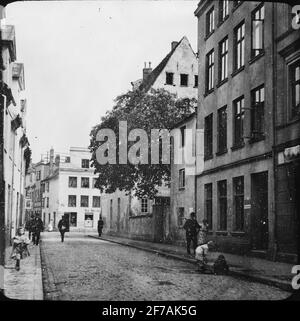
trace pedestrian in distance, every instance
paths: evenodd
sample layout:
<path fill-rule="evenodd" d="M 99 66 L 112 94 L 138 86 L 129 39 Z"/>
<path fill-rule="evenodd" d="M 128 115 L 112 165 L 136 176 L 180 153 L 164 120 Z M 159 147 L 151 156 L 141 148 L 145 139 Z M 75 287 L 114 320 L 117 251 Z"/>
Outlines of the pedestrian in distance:
<path fill-rule="evenodd" d="M 209 227 L 208 222 L 206 219 L 203 219 L 202 223 L 200 224 L 200 228 L 198 241 L 198 245 L 206 244 L 208 240 L 207 241 L 207 236 Z"/>
<path fill-rule="evenodd" d="M 200 226 L 197 221 L 195 212 L 191 212 L 190 214 L 190 218 L 186 220 L 183 226 L 183 229 L 185 229 L 186 233 L 187 254 L 189 255 L 191 254 L 190 250 L 191 242 L 193 243 L 193 247 L 194 253 L 197 246 L 197 235 L 200 229 Z"/>
<path fill-rule="evenodd" d="M 61 237 L 61 242 L 64 242 L 64 238 L 65 232 L 68 232 L 69 230 L 69 223 L 67 217 L 63 216 L 61 220 L 58 223 L 58 227 Z"/>
<path fill-rule="evenodd" d="M 40 234 L 43 230 L 44 232 L 44 226 L 43 222 L 39 216 L 37 215 L 34 219 L 33 223 L 32 224 L 32 238 L 33 244 L 38 245 L 39 245 L 40 238 Z"/>
<path fill-rule="evenodd" d="M 215 245 L 213 241 L 210 241 L 205 244 L 204 244 L 197 246 L 195 253 L 195 258 L 197 261 L 197 272 L 203 273 L 204 271 L 208 269 L 208 264 L 207 266 L 208 260 L 208 255 L 211 250 L 215 247 Z"/>
<path fill-rule="evenodd" d="M 11 258 L 15 259 L 16 261 L 15 269 L 18 271 L 20 270 L 20 260 L 30 255 L 28 248 L 29 243 L 30 245 L 30 241 L 29 239 L 25 234 L 24 228 L 20 227 L 21 228 L 18 228 L 16 236 L 12 239 L 13 245 L 11 256 Z"/>
<path fill-rule="evenodd" d="M 25 226 L 25 230 L 29 231 L 28 232 L 28 237 L 30 241 L 31 239 L 32 233 L 32 229 L 34 220 L 34 216 L 32 215 L 30 219 L 26 222 Z"/>
<path fill-rule="evenodd" d="M 97 225 L 98 230 L 98 234 L 100 238 L 102 234 L 103 225 L 104 227 L 104 222 L 101 215 L 100 216 L 98 222 L 98 227 Z"/>

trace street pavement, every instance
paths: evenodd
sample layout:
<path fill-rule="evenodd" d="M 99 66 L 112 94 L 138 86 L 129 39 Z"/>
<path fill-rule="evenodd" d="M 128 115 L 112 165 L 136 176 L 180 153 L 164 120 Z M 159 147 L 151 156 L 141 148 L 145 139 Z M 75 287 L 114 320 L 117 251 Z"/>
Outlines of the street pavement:
<path fill-rule="evenodd" d="M 64 244 L 60 241 L 59 232 L 43 232 L 42 237 L 41 250 L 44 290 L 44 300 L 103 300 L 107 301 L 124 300 L 134 301 L 179 300 L 279 300 L 290 297 L 290 293 L 274 287 L 227 276 L 218 276 L 207 274 L 197 274 L 195 264 L 160 256 L 156 254 L 110 242 L 89 237 L 83 233 L 66 233 Z"/>

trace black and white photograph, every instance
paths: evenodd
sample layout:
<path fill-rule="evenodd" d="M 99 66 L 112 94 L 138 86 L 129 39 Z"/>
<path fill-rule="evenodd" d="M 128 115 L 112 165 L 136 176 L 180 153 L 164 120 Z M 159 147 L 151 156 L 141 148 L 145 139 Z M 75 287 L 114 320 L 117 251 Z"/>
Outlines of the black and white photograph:
<path fill-rule="evenodd" d="M 0 291 L 6 301 L 68 301 L 99 302 L 98 316 L 133 318 L 163 316 L 200 316 L 197 303 L 215 301 L 288 301 L 300 288 L 300 2 L 190 0 L 56 1 L 15 1 L 0 7 L 1 77 L 0 122 Z M 134 308 L 135 302 L 147 302 L 147 309 Z M 126 308 L 125 302 L 131 302 L 131 308 Z"/>

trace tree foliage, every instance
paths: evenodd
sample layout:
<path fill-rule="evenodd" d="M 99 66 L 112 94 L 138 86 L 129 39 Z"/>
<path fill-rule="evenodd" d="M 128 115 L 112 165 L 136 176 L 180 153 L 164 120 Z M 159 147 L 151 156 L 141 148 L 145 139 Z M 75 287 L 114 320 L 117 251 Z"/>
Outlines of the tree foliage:
<path fill-rule="evenodd" d="M 147 94 L 140 91 L 130 91 L 125 94 L 118 96 L 115 100 L 115 104 L 112 110 L 108 111 L 99 124 L 93 127 L 90 134 L 90 149 L 92 153 L 92 165 L 95 169 L 95 174 L 98 174 L 96 186 L 101 192 L 112 193 L 117 189 L 128 192 L 132 190 L 137 197 L 144 197 L 153 198 L 162 184 L 162 182 L 169 182 L 170 178 L 170 164 L 151 164 L 151 153 L 150 148 L 151 134 L 151 129 L 166 129 L 170 130 L 180 121 L 195 111 L 196 103 L 196 99 L 183 98 L 179 99 L 173 94 L 163 89 L 156 90 L 152 89 Z M 127 162 L 127 164 L 119 164 L 119 121 L 127 121 L 127 126 L 128 134 L 133 129 L 144 129 L 148 135 L 149 149 L 148 156 L 149 160 L 148 164 L 140 164 L 134 165 Z M 96 136 L 99 130 L 108 128 L 112 129 L 116 136 L 116 147 L 117 164 L 108 164 L 102 165 L 97 162 L 96 155 L 97 148 L 103 143 L 96 140 Z M 128 142 L 128 151 L 132 145 L 136 142 Z"/>

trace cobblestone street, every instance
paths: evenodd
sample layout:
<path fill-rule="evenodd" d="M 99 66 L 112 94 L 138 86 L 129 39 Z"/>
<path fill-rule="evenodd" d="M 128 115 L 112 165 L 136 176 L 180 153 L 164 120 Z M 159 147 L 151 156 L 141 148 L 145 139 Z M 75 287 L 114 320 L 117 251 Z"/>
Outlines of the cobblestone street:
<path fill-rule="evenodd" d="M 65 242 L 61 244 L 58 232 L 44 232 L 42 236 L 42 259 L 45 299 L 56 300 L 168 300 L 223 300 L 229 299 L 238 300 L 242 299 L 253 300 L 277 300 L 287 298 L 290 294 L 274 287 L 257 283 L 253 283 L 228 276 L 200 275 L 195 272 L 195 265 L 163 257 L 136 249 L 88 237 L 79 233 L 66 233 Z"/>

